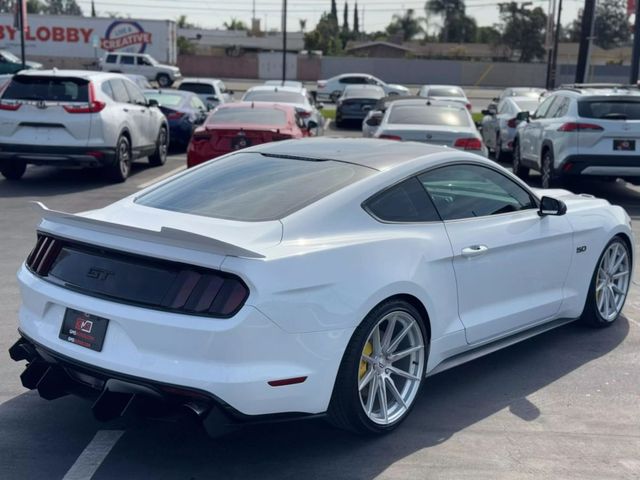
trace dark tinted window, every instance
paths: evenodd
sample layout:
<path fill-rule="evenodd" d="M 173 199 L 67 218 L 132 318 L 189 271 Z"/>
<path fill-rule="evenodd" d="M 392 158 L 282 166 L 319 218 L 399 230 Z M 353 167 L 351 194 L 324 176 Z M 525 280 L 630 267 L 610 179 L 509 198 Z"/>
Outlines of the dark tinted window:
<path fill-rule="evenodd" d="M 342 77 L 340 80 L 340 83 L 349 84 L 365 84 L 369 83 L 369 81 L 367 77 L 357 76 L 350 76 L 346 77 Z"/>
<path fill-rule="evenodd" d="M 243 221 L 263 221 L 280 219 L 346 186 L 375 173 L 372 169 L 351 164 L 331 161 L 306 161 L 264 156 L 257 153 L 240 153 L 218 160 L 209 162 L 202 167 L 166 183 L 137 199 L 137 203 L 151 207 L 203 216 Z"/>
<path fill-rule="evenodd" d="M 125 103 L 129 103 L 130 99 L 125 86 L 122 80 L 117 79 L 113 79 L 109 81 L 113 92 L 113 98 L 116 102 Z"/>
<path fill-rule="evenodd" d="M 636 98 L 612 99 L 585 100 L 578 102 L 578 108 L 579 116 L 584 118 L 619 119 L 640 120 L 640 97 Z"/>
<path fill-rule="evenodd" d="M 128 55 L 121 55 L 120 59 L 120 63 L 123 64 L 128 64 L 133 65 L 135 57 Z"/>
<path fill-rule="evenodd" d="M 518 211 L 537 207 L 527 191 L 504 175 L 489 168 L 473 165 L 457 165 L 440 168 L 423 174 L 418 177 L 427 190 L 443 220 L 451 220 L 484 216 Z"/>
<path fill-rule="evenodd" d="M 418 180 L 414 177 L 390 188 L 378 194 L 366 202 L 365 209 L 382 221 L 399 222 L 422 222 L 440 220 L 434 207 L 425 190 Z"/>
<path fill-rule="evenodd" d="M 287 124 L 287 116 L 285 112 L 279 109 L 273 108 L 242 108 L 237 107 L 233 108 L 225 108 L 216 110 L 208 117 L 207 124 L 248 124 L 281 126 Z"/>
<path fill-rule="evenodd" d="M 106 58 L 106 63 L 116 63 L 117 59 L 117 55 L 113 54 L 108 54 Z"/>
<path fill-rule="evenodd" d="M 463 98 L 465 97 L 464 92 L 460 89 L 453 87 L 433 87 L 428 89 L 428 96 L 439 97 L 458 97 Z"/>
<path fill-rule="evenodd" d="M 52 76 L 29 76 L 15 75 L 2 96 L 3 99 L 18 100 L 38 100 L 66 102 L 88 102 L 88 81 L 83 79 Z"/>
<path fill-rule="evenodd" d="M 466 110 L 444 107 L 420 105 L 396 105 L 391 107 L 387 122 L 393 124 L 408 124 L 431 125 L 458 126 L 472 126 L 472 121 Z"/>
<path fill-rule="evenodd" d="M 208 84 L 200 83 L 194 83 L 182 82 L 178 88 L 180 90 L 192 92 L 198 94 L 216 94 L 213 86 Z"/>
<path fill-rule="evenodd" d="M 135 85 L 131 82 L 127 81 L 123 81 L 131 102 L 140 105 L 146 105 L 146 100 L 144 95 L 140 89 Z"/>
<path fill-rule="evenodd" d="M 137 58 L 137 65 L 147 66 L 151 66 L 152 64 L 147 58 L 140 56 L 138 57 Z"/>
<path fill-rule="evenodd" d="M 247 92 L 242 101 L 253 101 L 272 102 L 296 104 L 301 104 L 305 103 L 305 97 L 303 94 L 294 92 L 274 91 L 255 91 L 251 92 Z"/>

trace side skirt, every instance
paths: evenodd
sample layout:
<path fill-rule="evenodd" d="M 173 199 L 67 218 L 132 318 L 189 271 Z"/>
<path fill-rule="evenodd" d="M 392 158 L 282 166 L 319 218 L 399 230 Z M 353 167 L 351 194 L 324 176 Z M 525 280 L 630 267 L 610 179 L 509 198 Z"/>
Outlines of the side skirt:
<path fill-rule="evenodd" d="M 427 377 L 431 376 L 484 356 L 510 346 L 538 335 L 545 332 L 576 321 L 576 319 L 558 319 L 514 334 L 482 345 L 473 347 L 468 350 L 455 355 L 444 360 L 433 369 L 427 373 Z"/>

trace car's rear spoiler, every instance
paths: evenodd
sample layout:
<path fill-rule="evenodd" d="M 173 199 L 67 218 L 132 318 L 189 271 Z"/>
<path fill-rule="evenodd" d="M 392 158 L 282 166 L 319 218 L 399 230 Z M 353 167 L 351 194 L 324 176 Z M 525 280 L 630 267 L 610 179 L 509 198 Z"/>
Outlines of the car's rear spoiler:
<path fill-rule="evenodd" d="M 262 254 L 228 243 L 205 236 L 169 227 L 161 227 L 160 231 L 151 230 L 99 220 L 78 215 L 49 209 L 39 201 L 31 202 L 44 221 L 86 228 L 96 231 L 113 234 L 124 234 L 132 238 L 145 241 L 150 241 L 210 253 L 228 256 L 260 259 L 265 257 Z"/>

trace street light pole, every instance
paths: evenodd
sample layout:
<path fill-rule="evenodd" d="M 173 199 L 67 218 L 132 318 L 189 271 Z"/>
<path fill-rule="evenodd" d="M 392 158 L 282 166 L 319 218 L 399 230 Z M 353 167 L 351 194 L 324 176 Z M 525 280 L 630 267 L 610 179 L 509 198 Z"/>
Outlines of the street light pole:
<path fill-rule="evenodd" d="M 631 69 L 630 74 L 630 84 L 636 84 L 638 80 L 639 71 L 640 53 L 640 0 L 635 0 L 635 11 L 634 34 L 632 57 Z"/>
<path fill-rule="evenodd" d="M 554 38 L 553 53 L 551 65 L 551 71 L 549 77 L 549 86 L 552 90 L 555 86 L 557 74 L 557 62 L 559 39 L 561 27 L 561 18 L 562 6 L 563 0 L 559 0 L 557 18 L 555 30 L 554 34 Z"/>
<path fill-rule="evenodd" d="M 23 70 L 26 68 L 25 54 L 24 27 L 25 23 L 24 14 L 24 0 L 18 0 L 18 10 L 19 8 L 18 14 L 20 33 L 21 57 L 21 61 L 22 65 L 21 66 Z"/>
<path fill-rule="evenodd" d="M 282 84 L 285 85 L 286 75 L 286 65 L 287 43 L 287 0 L 283 0 L 283 42 L 282 65 Z"/>

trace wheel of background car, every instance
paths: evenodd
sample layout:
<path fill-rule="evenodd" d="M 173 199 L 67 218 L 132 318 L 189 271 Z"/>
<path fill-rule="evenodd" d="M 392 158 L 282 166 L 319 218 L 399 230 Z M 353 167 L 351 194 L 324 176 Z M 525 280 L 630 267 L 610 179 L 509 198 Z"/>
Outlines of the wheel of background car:
<path fill-rule="evenodd" d="M 161 88 L 166 88 L 170 86 L 172 82 L 170 78 L 167 74 L 161 73 L 159 74 L 158 74 L 156 79 L 158 84 Z"/>
<path fill-rule="evenodd" d="M 0 168 L 0 173 L 8 180 L 20 180 L 24 174 L 26 170 L 27 165 L 25 161 L 21 160 L 13 160 L 11 161 L 5 161 Z"/>
<path fill-rule="evenodd" d="M 148 158 L 150 165 L 155 166 L 160 166 L 165 164 L 167 159 L 167 155 L 169 142 L 169 138 L 167 132 L 167 128 L 163 125 L 160 129 L 157 140 L 156 145 L 156 149 L 154 153 Z"/>
<path fill-rule="evenodd" d="M 388 96 L 395 96 L 399 95 L 399 93 L 394 91 L 392 91 L 388 93 Z"/>
<path fill-rule="evenodd" d="M 424 320 L 418 311 L 409 303 L 398 300 L 391 300 L 376 307 L 364 320 L 356 330 L 344 354 L 334 388 L 328 413 L 330 421 L 338 427 L 362 433 L 383 433 L 397 427 L 411 411 L 424 380 L 427 353 Z"/>
<path fill-rule="evenodd" d="M 631 257 L 628 245 L 621 237 L 616 236 L 607 244 L 599 258 L 592 278 L 587 299 L 581 320 L 594 327 L 607 327 L 613 324 L 620 315 L 626 299 L 631 279 Z"/>
<path fill-rule="evenodd" d="M 118 138 L 116 149 L 116 157 L 114 163 L 107 168 L 109 176 L 111 180 L 118 183 L 126 180 L 130 173 L 131 165 L 131 149 L 129 141 L 126 136 L 122 135 Z"/>
<path fill-rule="evenodd" d="M 500 137 L 499 132 L 496 136 L 494 150 L 494 157 L 497 162 L 501 162 L 501 157 L 502 151 Z"/>
<path fill-rule="evenodd" d="M 559 180 L 555 174 L 553 170 L 553 155 L 550 149 L 546 149 L 543 154 L 541 165 L 541 184 L 542 188 L 556 188 L 559 184 Z"/>
<path fill-rule="evenodd" d="M 515 175 L 522 179 L 526 179 L 529 175 L 529 168 L 523 166 L 521 162 L 521 153 L 519 143 L 516 141 L 514 141 L 513 150 L 512 170 Z"/>

